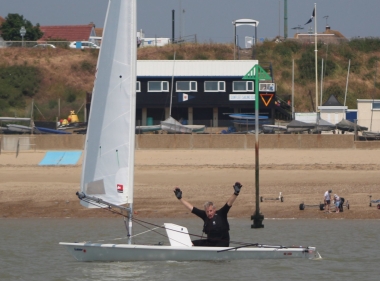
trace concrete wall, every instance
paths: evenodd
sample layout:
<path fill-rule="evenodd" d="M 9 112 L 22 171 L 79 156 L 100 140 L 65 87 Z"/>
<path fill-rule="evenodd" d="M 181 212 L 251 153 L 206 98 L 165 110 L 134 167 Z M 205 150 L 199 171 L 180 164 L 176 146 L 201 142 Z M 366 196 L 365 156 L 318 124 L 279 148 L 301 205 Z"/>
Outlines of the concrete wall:
<path fill-rule="evenodd" d="M 136 135 L 136 149 L 241 149 L 255 149 L 255 135 L 233 134 L 229 135 L 211 134 L 147 134 L 143 135 Z M 368 149 L 380 149 L 380 141 L 354 141 L 354 135 L 326 135 L 292 134 L 261 134 L 259 137 L 259 147 L 265 149 Z M 16 151 L 18 142 L 20 150 L 82 150 L 84 147 L 85 135 L 36 135 L 32 136 L 22 135 L 0 135 L 1 151 Z"/>
<path fill-rule="evenodd" d="M 31 136 L 27 135 L 1 135 L 0 138 L 1 146 L 1 150 L 6 151 L 16 151 L 18 145 L 19 143 L 19 150 L 81 150 L 84 148 L 85 136 L 77 134 L 75 135 L 35 135 Z"/>

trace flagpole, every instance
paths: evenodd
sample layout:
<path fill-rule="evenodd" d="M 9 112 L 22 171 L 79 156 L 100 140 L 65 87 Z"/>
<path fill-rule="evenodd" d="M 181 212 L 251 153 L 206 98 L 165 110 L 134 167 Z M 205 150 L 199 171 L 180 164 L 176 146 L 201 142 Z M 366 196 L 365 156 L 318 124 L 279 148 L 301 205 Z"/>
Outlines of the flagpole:
<path fill-rule="evenodd" d="M 316 97 L 315 102 L 316 100 L 316 105 L 315 112 L 318 112 L 318 75 L 317 71 L 318 71 L 317 65 L 318 67 L 317 60 L 317 51 L 318 53 L 317 46 L 317 16 L 316 3 L 314 3 L 315 7 L 314 5 L 315 16 L 314 14 L 315 24 L 315 29 L 314 27 L 315 33 L 315 85 L 316 89 L 315 93 Z"/>

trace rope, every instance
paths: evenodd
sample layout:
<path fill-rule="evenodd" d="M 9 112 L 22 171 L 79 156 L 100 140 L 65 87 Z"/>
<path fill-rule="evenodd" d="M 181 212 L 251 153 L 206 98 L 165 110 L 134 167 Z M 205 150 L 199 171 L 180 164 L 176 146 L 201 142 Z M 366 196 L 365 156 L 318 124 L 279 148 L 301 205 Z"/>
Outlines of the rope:
<path fill-rule="evenodd" d="M 184 232 L 164 227 L 166 226 L 162 226 L 138 219 L 132 217 L 132 221 L 137 224 L 148 229 L 149 229 L 148 226 L 144 225 L 145 224 L 155 227 L 154 229 L 150 229 L 149 231 L 153 231 L 153 232 L 162 236 L 168 238 L 167 235 L 165 235 L 159 232 L 155 231 L 155 229 L 159 229 L 159 228 L 176 232 L 182 233 Z M 118 215 L 120 215 L 124 217 L 128 217 L 127 216 L 120 212 L 116 211 L 109 207 L 104 207 L 100 204 L 84 198 L 79 199 L 83 201 L 98 207 L 104 210 L 106 210 Z M 260 245 L 256 243 L 255 244 L 251 243 L 235 241 L 229 241 L 230 243 L 238 245 L 242 245 L 244 247 L 256 245 Z M 201 238 L 203 238 L 203 233 L 202 235 L 192 234 L 193 233 L 189 233 L 187 234 L 193 237 Z M 213 241 L 226 242 L 227 242 L 227 240 L 221 239 L 212 239 Z M 120 240 L 125 238 L 117 238 L 113 240 Z M 180 243 L 182 242 L 178 241 L 176 242 Z M 97 240 L 100 241 L 105 241 L 103 240 Z M 143 233 L 138 234 L 139 235 Z"/>

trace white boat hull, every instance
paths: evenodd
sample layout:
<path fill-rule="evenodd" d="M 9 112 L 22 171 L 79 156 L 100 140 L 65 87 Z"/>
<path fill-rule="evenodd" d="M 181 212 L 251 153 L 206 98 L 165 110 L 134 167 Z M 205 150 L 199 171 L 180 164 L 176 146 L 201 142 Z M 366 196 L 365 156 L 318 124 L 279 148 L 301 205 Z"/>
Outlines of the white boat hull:
<path fill-rule="evenodd" d="M 219 247 L 182 247 L 164 246 L 117 244 L 80 243 L 69 243 L 61 242 L 60 245 L 64 246 L 74 258 L 80 261 L 147 261 L 175 261 L 226 260 L 249 259 L 273 259 L 296 258 L 317 259 L 321 258 L 315 247 L 299 248 L 255 247 L 238 248 L 238 249 Z M 234 250 L 219 252 L 227 249 L 232 249 Z"/>

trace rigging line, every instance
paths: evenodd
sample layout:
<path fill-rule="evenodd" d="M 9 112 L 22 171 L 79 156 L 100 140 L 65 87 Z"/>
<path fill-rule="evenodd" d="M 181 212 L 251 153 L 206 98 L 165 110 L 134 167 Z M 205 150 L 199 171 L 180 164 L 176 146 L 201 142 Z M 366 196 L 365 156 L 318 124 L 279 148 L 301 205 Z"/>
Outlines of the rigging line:
<path fill-rule="evenodd" d="M 169 239 L 169 238 L 167 235 L 160 233 L 152 229 L 153 230 L 149 230 L 149 231 L 153 231 L 153 232 Z M 181 244 L 185 246 L 189 246 L 184 243 L 180 241 L 174 239 L 170 239 L 171 240 L 176 241 L 176 242 Z M 141 223 L 134 221 L 136 223 L 142 226 L 143 227 L 149 228 L 146 226 L 141 224 Z M 159 226 L 155 228 L 160 228 L 169 229 L 162 226 Z M 182 233 L 181 231 L 180 233 Z"/>
<path fill-rule="evenodd" d="M 172 229 L 167 228 L 151 223 L 141 220 L 132 217 L 132 221 L 142 226 L 143 227 L 148 228 L 148 226 L 143 225 L 143 223 L 154 226 L 158 228 L 168 229 L 175 232 L 183 233 L 183 232 Z M 104 210 L 107 210 L 115 214 L 120 215 L 124 217 L 128 217 L 127 216 L 121 213 L 114 210 L 110 207 L 102 207 L 101 204 L 97 204 L 93 202 L 90 200 L 84 200 L 87 198 L 82 198 L 83 201 L 98 207 Z M 233 244 L 244 245 L 249 245 L 250 243 L 235 241 L 228 241 Z M 203 238 L 203 236 L 194 234 L 190 233 L 187 234 L 194 237 Z M 165 237 L 167 237 L 167 235 L 165 235 L 154 230 L 150 230 L 155 233 Z M 225 241 L 227 240 L 219 239 L 214 239 L 212 240 L 219 241 Z M 280 246 L 278 247 L 283 247 L 281 246 Z"/>
<path fill-rule="evenodd" d="M 157 227 L 161 227 L 155 224 L 151 223 L 141 220 L 134 218 L 132 220 L 137 223 L 137 221 L 142 222 L 140 223 L 144 223 Z M 228 241 L 233 244 L 238 244 L 242 245 L 251 244 L 251 243 L 242 242 L 234 241 Z M 198 235 L 190 233 L 188 233 L 188 235 L 199 238 L 203 238 L 203 233 L 202 235 Z M 176 230 L 168 228 L 162 227 L 160 228 L 162 228 L 170 230 L 175 232 L 182 233 L 184 233 L 183 232 Z M 215 241 L 226 241 L 228 240 L 220 239 L 212 239 Z"/>

